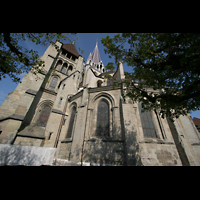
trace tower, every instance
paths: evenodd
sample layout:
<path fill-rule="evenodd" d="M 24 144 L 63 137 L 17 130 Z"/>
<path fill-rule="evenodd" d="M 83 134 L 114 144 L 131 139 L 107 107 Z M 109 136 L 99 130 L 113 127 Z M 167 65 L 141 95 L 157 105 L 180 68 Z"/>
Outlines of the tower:
<path fill-rule="evenodd" d="M 172 123 L 167 119 L 163 119 L 154 111 L 141 113 L 141 106 L 140 102 L 134 102 L 126 96 L 125 100 L 123 95 L 125 87 L 123 84 L 124 74 L 123 64 L 121 61 L 115 71 L 106 71 L 103 62 L 100 57 L 97 42 L 92 54 L 90 53 L 85 64 L 83 58 L 78 52 L 73 44 L 64 44 L 58 41 L 56 43 L 59 47 L 59 53 L 51 43 L 41 58 L 45 61 L 45 72 L 38 74 L 38 79 L 31 73 L 26 74 L 15 90 L 7 96 L 0 108 L 0 146 L 1 158 L 7 158 L 3 161 L 0 160 L 0 165 L 9 164 L 40 165 L 45 164 L 52 165 L 132 165 L 136 166 L 141 165 L 200 165 L 200 138 L 199 133 L 193 123 L 190 116 L 181 116 Z M 157 93 L 161 91 L 150 88 L 147 91 Z M 117 86 L 113 87 L 114 79 L 121 83 Z M 107 79 L 105 75 L 110 75 L 112 79 Z M 14 157 L 10 158 L 11 153 Z"/>
<path fill-rule="evenodd" d="M 98 48 L 98 44 L 96 41 L 96 45 L 92 54 L 90 53 L 88 58 L 86 62 L 86 65 L 89 65 L 94 69 L 101 73 L 105 72 L 106 71 L 103 64 L 102 59 L 101 61 L 100 56 Z"/>

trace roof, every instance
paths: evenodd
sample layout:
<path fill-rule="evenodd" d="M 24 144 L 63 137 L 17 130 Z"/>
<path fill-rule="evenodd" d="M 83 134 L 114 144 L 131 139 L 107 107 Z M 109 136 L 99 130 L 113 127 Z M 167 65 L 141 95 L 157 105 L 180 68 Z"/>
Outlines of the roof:
<path fill-rule="evenodd" d="M 193 119 L 194 124 L 198 127 L 196 128 L 200 128 L 200 119 L 195 117 Z"/>
<path fill-rule="evenodd" d="M 97 42 L 96 45 L 92 55 L 92 59 L 94 63 L 98 63 L 101 62 L 101 61 L 98 48 L 97 46 Z"/>
<path fill-rule="evenodd" d="M 71 53 L 77 57 L 79 56 L 79 54 L 74 45 L 72 44 L 63 44 L 62 47 L 64 49 Z"/>

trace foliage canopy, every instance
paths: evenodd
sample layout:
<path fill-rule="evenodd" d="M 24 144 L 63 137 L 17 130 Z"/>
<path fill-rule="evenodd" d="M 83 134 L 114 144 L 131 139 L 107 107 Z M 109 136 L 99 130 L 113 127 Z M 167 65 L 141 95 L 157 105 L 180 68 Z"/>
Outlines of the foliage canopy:
<path fill-rule="evenodd" d="M 58 50 L 58 46 L 52 41 L 60 40 L 64 40 L 64 41 L 68 40 L 71 42 L 69 35 L 69 33 L 13 33 L 1 33 L 0 36 L 0 81 L 1 79 L 7 77 L 4 75 L 7 75 L 16 83 L 20 81 L 19 75 L 25 72 L 29 72 L 30 71 L 30 69 L 33 74 L 37 74 L 38 72 L 42 72 L 45 62 L 39 59 L 39 57 L 38 52 L 33 50 L 34 49 L 29 50 L 19 45 L 19 41 L 23 41 L 27 40 L 31 41 L 37 45 L 41 45 L 46 46 L 50 44 L 50 42 L 54 45 L 57 50 Z M 71 35 L 76 36 L 76 33 L 71 33 Z M 80 48 L 78 49 L 82 51 Z"/>
<path fill-rule="evenodd" d="M 125 63 L 133 69 L 132 73 L 125 72 L 125 78 L 124 83 L 127 89 L 128 89 L 126 95 L 131 98 L 134 102 L 138 101 L 142 102 L 143 110 L 159 110 L 162 117 L 167 116 L 171 118 L 187 114 L 187 112 L 199 109 L 200 103 L 200 37 L 200 33 L 124 33 L 120 34 L 120 33 L 111 38 L 107 36 L 101 40 L 105 48 L 104 51 L 115 58 L 115 64 L 120 60 Z M 147 88 L 153 88 L 154 92 L 147 92 Z M 107 69 L 113 69 L 113 66 L 110 62 Z"/>

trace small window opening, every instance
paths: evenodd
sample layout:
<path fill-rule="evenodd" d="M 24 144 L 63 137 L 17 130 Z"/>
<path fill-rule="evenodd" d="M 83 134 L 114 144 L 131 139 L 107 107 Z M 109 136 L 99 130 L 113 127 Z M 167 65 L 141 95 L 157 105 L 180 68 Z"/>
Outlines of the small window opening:
<path fill-rule="evenodd" d="M 50 132 L 49 135 L 48 140 L 50 140 L 51 136 L 53 133 L 54 132 Z"/>
<path fill-rule="evenodd" d="M 67 57 L 70 59 L 72 55 L 69 53 L 67 53 Z"/>
<path fill-rule="evenodd" d="M 65 87 L 65 83 L 62 88 L 63 91 Z"/>
<path fill-rule="evenodd" d="M 73 77 L 74 80 L 75 76 L 75 74 Z"/>
<path fill-rule="evenodd" d="M 97 87 L 101 87 L 102 82 L 101 81 L 97 81 Z"/>
<path fill-rule="evenodd" d="M 59 106 L 60 104 L 61 106 L 62 100 L 64 98 L 60 98 Z"/>
<path fill-rule="evenodd" d="M 62 51 L 62 55 L 65 56 L 67 52 L 63 49 Z"/>

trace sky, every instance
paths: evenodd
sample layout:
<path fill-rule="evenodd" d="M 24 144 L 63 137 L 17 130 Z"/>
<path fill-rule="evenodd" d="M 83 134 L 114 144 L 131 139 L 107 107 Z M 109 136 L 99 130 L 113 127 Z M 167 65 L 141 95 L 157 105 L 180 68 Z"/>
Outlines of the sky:
<path fill-rule="evenodd" d="M 106 66 L 108 62 L 114 62 L 114 58 L 109 58 L 108 54 L 105 54 L 103 49 L 105 48 L 101 42 L 102 38 L 108 35 L 112 37 L 117 34 L 115 33 L 77 33 L 76 37 L 77 37 L 80 38 L 76 41 L 75 45 L 77 48 L 79 47 L 84 50 L 84 53 L 82 54 L 79 52 L 84 58 L 85 62 L 86 62 L 90 52 L 92 53 L 96 45 L 97 39 L 98 41 L 98 47 L 100 55 L 100 57 L 103 62 L 104 66 Z M 4 100 L 9 93 L 13 91 L 14 91 L 17 86 L 16 82 L 15 84 L 7 75 L 7 77 L 1 80 L 0 83 L 0 106 Z M 37 44 L 30 42 L 32 41 L 20 41 L 19 44 L 25 47 L 30 50 L 33 49 L 37 51 L 38 51 L 39 56 L 42 56 L 48 47 L 49 46 L 35 45 Z M 193 119 L 193 117 L 200 118 L 200 110 L 198 111 L 191 112 L 191 115 Z M 132 68 L 127 66 L 128 65 L 124 64 L 124 71 L 132 72 Z M 69 38 L 73 41 L 75 39 L 74 35 Z M 21 74 L 20 77 L 21 79 L 26 74 Z M 62 41 L 65 44 L 70 42 L 67 41 Z"/>

